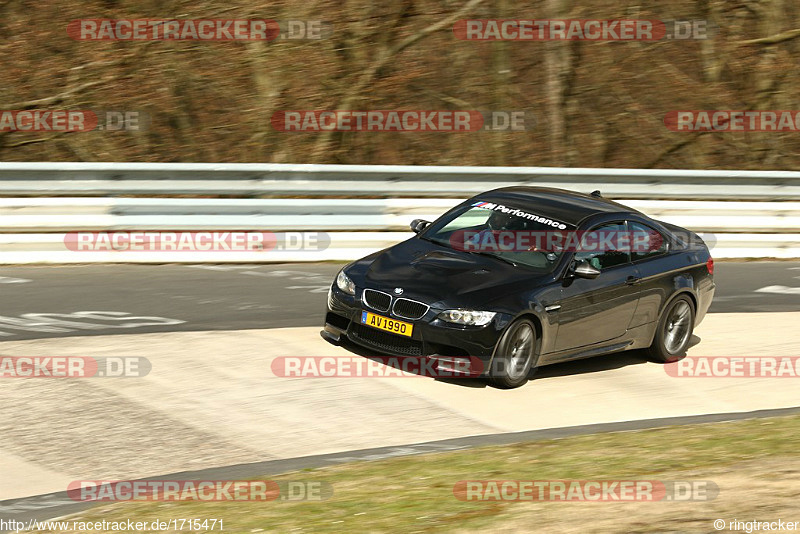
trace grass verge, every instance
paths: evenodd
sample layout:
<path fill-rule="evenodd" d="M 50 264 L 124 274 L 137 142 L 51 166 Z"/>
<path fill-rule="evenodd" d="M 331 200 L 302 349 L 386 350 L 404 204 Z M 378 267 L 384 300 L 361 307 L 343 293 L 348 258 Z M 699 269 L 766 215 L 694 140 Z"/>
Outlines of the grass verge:
<path fill-rule="evenodd" d="M 239 502 L 125 503 L 103 504 L 70 518 L 86 521 L 148 521 L 179 518 L 222 519 L 225 532 L 409 532 L 535 529 L 546 526 L 552 531 L 599 532 L 610 529 L 620 532 L 689 531 L 708 532 L 715 517 L 743 518 L 745 513 L 763 513 L 761 519 L 800 520 L 794 503 L 794 519 L 782 507 L 798 501 L 800 482 L 800 415 L 629 432 L 601 434 L 356 463 L 271 477 L 275 481 L 319 481 L 333 484 L 333 497 L 322 502 L 246 503 Z M 669 480 L 714 480 L 720 487 L 720 496 L 711 503 L 665 503 L 461 502 L 453 496 L 453 486 L 458 480 L 479 479 L 640 479 Z M 781 498 L 770 499 L 775 482 L 781 481 Z"/>

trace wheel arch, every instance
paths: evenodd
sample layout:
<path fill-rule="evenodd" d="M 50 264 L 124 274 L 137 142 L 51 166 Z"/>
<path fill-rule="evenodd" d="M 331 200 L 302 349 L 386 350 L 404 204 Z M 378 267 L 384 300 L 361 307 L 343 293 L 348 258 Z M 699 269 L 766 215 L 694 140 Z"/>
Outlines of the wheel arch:
<path fill-rule="evenodd" d="M 694 328 L 696 320 L 697 304 L 697 298 L 690 288 L 677 291 L 666 301 L 659 314 L 658 320 L 653 323 L 655 325 L 652 331 L 649 347 L 645 349 L 650 357 L 659 362 L 665 362 L 676 361 L 663 356 L 660 347 L 656 350 L 655 346 L 659 332 L 668 310 L 677 300 L 684 296 L 688 299 L 694 319 L 690 327 L 690 333 Z M 684 350 L 689 349 L 691 342 L 691 334 L 686 343 Z"/>
<path fill-rule="evenodd" d="M 673 302 L 682 295 L 686 295 L 691 302 L 696 317 L 697 306 L 698 304 L 697 297 L 693 292 L 691 287 L 686 286 L 681 288 L 674 293 L 667 299 L 665 299 L 658 313 L 656 320 L 649 324 L 653 326 L 650 330 L 648 338 L 649 338 L 648 345 L 653 343 L 660 323 L 664 313 Z"/>
<path fill-rule="evenodd" d="M 698 304 L 697 298 L 693 291 L 691 287 L 685 287 L 675 292 L 668 300 L 666 300 L 660 311 L 659 316 L 659 320 L 664 311 L 678 298 L 682 296 L 688 296 L 692 304 L 695 315 L 696 315 Z"/>
<path fill-rule="evenodd" d="M 536 335 L 536 355 L 537 363 L 541 353 L 543 342 L 543 325 L 540 317 L 533 310 L 527 310 L 513 317 L 504 328 L 495 345 L 490 359 L 487 365 L 487 369 L 491 367 L 497 354 L 498 347 L 509 328 L 518 321 L 522 319 L 530 320 L 534 326 Z"/>

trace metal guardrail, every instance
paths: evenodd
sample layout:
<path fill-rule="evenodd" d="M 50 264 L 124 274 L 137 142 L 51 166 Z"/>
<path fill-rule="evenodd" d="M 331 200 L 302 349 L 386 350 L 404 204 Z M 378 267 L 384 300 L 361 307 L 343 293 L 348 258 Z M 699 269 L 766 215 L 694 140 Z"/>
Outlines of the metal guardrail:
<path fill-rule="evenodd" d="M 363 166 L 339 165 L 77 163 L 0 163 L 0 263 L 54 262 L 231 262 L 348 260 L 382 248 L 409 237 L 408 224 L 412 218 L 433 219 L 471 194 L 502 186 L 522 184 L 559 187 L 586 192 L 600 188 L 604 194 L 660 219 L 713 236 L 715 257 L 800 257 L 800 172 L 768 171 L 687 171 L 619 169 Z M 164 252 L 79 252 L 66 250 L 63 240 L 66 232 L 116 230 L 222 230 L 313 231 L 329 233 L 332 246 L 323 251 L 255 251 L 238 253 Z M 173 198 L 148 198 L 155 195 Z"/>
<path fill-rule="evenodd" d="M 250 164 L 150 163 L 0 163 L 0 196 L 21 196 L 213 195 L 243 197 L 313 196 L 326 197 L 451 197 L 455 194 L 466 196 L 496 187 L 525 184 L 588 191 L 600 188 L 608 197 L 632 199 L 785 200 L 800 200 L 800 171 L 725 171 L 602 169 L 544 167 L 472 167 Z"/>
<path fill-rule="evenodd" d="M 71 198 L 0 198 L 0 263 L 52 262 L 158 262 L 311 261 L 351 259 L 388 246 L 411 236 L 408 225 L 413 218 L 433 219 L 458 203 L 461 199 L 227 199 Z M 800 202 L 630 201 L 626 204 L 660 219 L 701 232 L 718 258 L 747 257 L 800 258 Z M 332 243 L 328 250 L 278 250 L 220 254 L 212 253 L 74 252 L 66 249 L 64 239 L 66 233 L 80 231 L 237 230 L 241 229 L 276 232 L 299 231 L 326 232 Z"/>
<path fill-rule="evenodd" d="M 88 198 L 0 199 L 0 229 L 17 232 L 36 232 L 82 230 L 181 230 L 240 229 L 342 231 L 406 231 L 413 218 L 434 219 L 464 199 L 218 199 Z M 628 200 L 626 204 L 657 218 L 704 232 L 750 232 L 783 233 L 800 229 L 800 202 L 775 202 L 647 201 Z"/>
<path fill-rule="evenodd" d="M 235 252 L 203 251 L 184 252 L 178 251 L 77 251 L 65 250 L 65 233 L 29 234 L 0 234 L 0 264 L 48 263 L 234 263 L 332 261 L 345 261 L 352 260 L 393 245 L 412 236 L 411 231 L 401 232 L 327 232 L 331 245 L 323 250 L 280 250 Z M 733 258 L 781 258 L 786 259 L 800 257 L 800 233 L 786 234 L 716 234 L 704 236 L 712 247 L 712 254 L 716 259 Z"/>

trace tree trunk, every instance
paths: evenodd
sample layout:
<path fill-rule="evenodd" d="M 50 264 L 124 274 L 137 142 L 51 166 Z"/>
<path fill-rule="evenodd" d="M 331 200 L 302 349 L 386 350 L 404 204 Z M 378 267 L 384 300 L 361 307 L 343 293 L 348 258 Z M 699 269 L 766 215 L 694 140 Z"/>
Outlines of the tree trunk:
<path fill-rule="evenodd" d="M 567 146 L 566 137 L 567 127 L 565 99 L 565 84 L 566 76 L 570 68 L 569 41 L 547 41 L 545 45 L 546 65 L 546 74 L 547 78 L 545 83 L 548 113 L 548 124 L 547 124 L 550 149 L 550 164 L 556 166 L 564 165 L 567 154 Z M 549 19 L 561 19 L 566 17 L 568 10 L 568 4 L 566 0 L 545 0 L 545 7 L 544 11 Z"/>

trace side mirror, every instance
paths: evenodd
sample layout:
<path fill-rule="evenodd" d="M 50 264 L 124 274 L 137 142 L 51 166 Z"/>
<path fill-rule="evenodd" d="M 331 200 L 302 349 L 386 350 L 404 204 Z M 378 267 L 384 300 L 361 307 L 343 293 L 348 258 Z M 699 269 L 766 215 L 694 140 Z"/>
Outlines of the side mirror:
<path fill-rule="evenodd" d="M 410 224 L 411 230 L 418 234 L 424 230 L 427 226 L 431 224 L 431 222 L 420 219 L 414 219 Z"/>
<path fill-rule="evenodd" d="M 594 279 L 598 277 L 601 273 L 601 271 L 597 269 L 584 260 L 575 267 L 573 272 L 576 277 L 588 279 Z"/>

